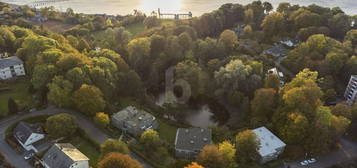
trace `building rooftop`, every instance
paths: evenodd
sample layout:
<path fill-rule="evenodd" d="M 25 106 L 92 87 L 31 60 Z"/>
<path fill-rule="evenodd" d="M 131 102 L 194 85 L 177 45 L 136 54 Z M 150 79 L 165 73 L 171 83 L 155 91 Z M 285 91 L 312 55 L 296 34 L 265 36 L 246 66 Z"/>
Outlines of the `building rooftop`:
<path fill-rule="evenodd" d="M 260 147 L 258 151 L 261 156 L 266 156 L 272 154 L 276 152 L 276 149 L 278 149 L 286 146 L 286 144 L 271 132 L 265 127 L 260 127 L 253 130 L 260 142 Z"/>
<path fill-rule="evenodd" d="M 176 133 L 175 146 L 176 149 L 194 151 L 199 151 L 205 146 L 212 143 L 212 139 L 211 141 L 212 136 L 211 129 L 199 128 L 196 127 L 192 128 L 178 128 Z"/>
<path fill-rule="evenodd" d="M 13 57 L 4 58 L 0 58 L 0 69 L 6 68 L 11 66 L 20 65 L 18 64 L 23 64 L 23 61 L 19 58 L 16 56 L 11 56 Z"/>
<path fill-rule="evenodd" d="M 132 106 L 129 106 L 124 109 L 112 115 L 112 119 L 120 121 L 125 121 L 128 126 L 135 128 L 140 128 L 144 130 L 151 126 L 152 124 L 156 119 L 154 116 L 147 112 L 143 110 L 138 109 Z"/>
<path fill-rule="evenodd" d="M 275 44 L 274 46 L 268 49 L 263 51 L 264 54 L 268 54 L 273 56 L 276 57 L 280 57 L 284 55 L 285 55 L 287 50 L 285 48 L 282 44 Z"/>
<path fill-rule="evenodd" d="M 66 168 L 71 166 L 74 162 L 78 161 L 82 161 L 89 160 L 88 158 L 71 144 L 69 143 L 56 143 L 49 149 L 43 157 L 42 160 L 50 167 Z"/>
<path fill-rule="evenodd" d="M 33 133 L 44 134 L 43 130 L 40 126 L 36 124 L 32 124 L 24 122 L 19 122 L 15 128 L 14 127 L 13 133 L 16 138 L 24 144 L 27 140 Z"/>

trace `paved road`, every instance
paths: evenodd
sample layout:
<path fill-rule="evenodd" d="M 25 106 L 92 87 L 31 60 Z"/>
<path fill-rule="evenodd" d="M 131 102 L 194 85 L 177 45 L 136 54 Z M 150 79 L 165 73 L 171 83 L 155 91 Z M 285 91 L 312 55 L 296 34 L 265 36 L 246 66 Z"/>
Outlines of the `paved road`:
<path fill-rule="evenodd" d="M 329 153 L 320 157 L 317 157 L 317 162 L 313 164 L 310 164 L 306 166 L 302 166 L 297 162 L 289 163 L 289 165 L 293 168 L 327 168 L 334 165 L 338 163 L 347 163 L 357 159 L 357 143 L 342 138 L 338 146 L 339 146 L 339 150 Z"/>
<path fill-rule="evenodd" d="M 23 158 L 23 157 L 15 152 L 5 141 L 5 131 L 7 127 L 20 120 L 26 118 L 33 116 L 46 114 L 51 115 L 59 113 L 66 113 L 74 115 L 78 121 L 78 123 L 83 130 L 94 140 L 99 143 L 101 143 L 110 138 L 110 136 L 106 134 L 96 127 L 82 115 L 73 111 L 69 110 L 53 108 L 50 107 L 46 109 L 30 113 L 16 115 L 0 120 L 0 152 L 4 155 L 8 162 L 17 168 L 24 168 L 31 167 Z M 145 168 L 153 168 L 141 158 L 135 154 L 131 152 L 131 157 L 137 160 L 142 164 L 143 164 Z"/>

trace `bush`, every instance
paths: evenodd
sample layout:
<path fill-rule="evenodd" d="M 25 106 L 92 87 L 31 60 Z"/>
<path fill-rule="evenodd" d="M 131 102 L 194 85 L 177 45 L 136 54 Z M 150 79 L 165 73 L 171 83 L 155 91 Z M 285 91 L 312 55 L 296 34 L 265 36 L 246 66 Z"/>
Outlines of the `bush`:
<path fill-rule="evenodd" d="M 62 113 L 63 114 L 59 114 L 49 117 L 46 121 L 46 130 L 49 135 L 54 138 L 64 137 L 68 137 L 72 135 L 77 131 L 78 127 L 77 121 L 76 120 L 74 116 L 68 114 Z"/>

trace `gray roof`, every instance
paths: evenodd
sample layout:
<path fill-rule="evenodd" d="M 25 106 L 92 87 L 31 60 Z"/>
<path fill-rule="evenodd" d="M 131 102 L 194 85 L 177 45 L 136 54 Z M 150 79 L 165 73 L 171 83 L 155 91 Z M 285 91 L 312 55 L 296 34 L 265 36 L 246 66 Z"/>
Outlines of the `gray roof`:
<path fill-rule="evenodd" d="M 29 137 L 30 137 L 32 133 L 37 133 L 42 134 L 44 133 L 42 129 L 39 125 L 35 124 L 32 124 L 24 122 L 19 122 L 15 128 L 14 127 L 13 134 L 14 136 L 23 143 L 25 143 Z"/>
<path fill-rule="evenodd" d="M 260 127 L 253 130 L 253 131 L 256 135 L 260 143 L 258 153 L 263 157 L 271 155 L 277 152 L 277 150 L 286 146 L 286 144 L 275 135 L 271 132 L 265 127 Z"/>
<path fill-rule="evenodd" d="M 124 122 L 129 126 L 133 128 L 140 128 L 144 129 L 152 125 L 153 123 L 156 119 L 154 116 L 147 112 L 143 110 L 138 109 L 132 106 L 129 106 L 124 109 L 111 116 L 112 120 L 115 120 Z"/>
<path fill-rule="evenodd" d="M 263 53 L 271 55 L 277 57 L 284 56 L 282 55 L 286 54 L 287 50 L 285 48 L 282 44 L 275 44 L 274 46 L 264 51 L 263 52 Z"/>
<path fill-rule="evenodd" d="M 23 64 L 23 61 L 19 58 L 16 56 L 11 56 L 13 57 L 4 58 L 0 59 L 0 69 L 6 68 L 11 66 L 20 65 L 18 64 Z"/>
<path fill-rule="evenodd" d="M 88 160 L 86 161 L 90 160 L 70 143 L 56 143 L 49 149 L 43 157 L 42 159 L 44 163 L 46 163 L 48 167 L 55 168 L 68 168 L 74 163 L 77 161 Z"/>
<path fill-rule="evenodd" d="M 195 128 L 181 128 L 177 129 L 175 144 L 175 148 L 178 149 L 182 150 L 199 151 L 205 146 L 212 143 L 212 139 L 211 141 L 212 136 L 211 129 L 199 128 L 193 127 Z"/>

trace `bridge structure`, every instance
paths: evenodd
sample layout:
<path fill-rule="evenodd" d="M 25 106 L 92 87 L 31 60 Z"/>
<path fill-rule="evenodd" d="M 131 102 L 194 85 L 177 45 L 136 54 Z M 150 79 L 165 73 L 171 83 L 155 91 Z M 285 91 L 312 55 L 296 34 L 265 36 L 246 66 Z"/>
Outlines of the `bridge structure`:
<path fill-rule="evenodd" d="M 36 8 L 36 7 L 51 6 L 51 4 L 58 3 L 56 2 L 61 2 L 70 1 L 68 0 L 38 0 L 25 4 L 28 5 L 30 7 Z"/>
<path fill-rule="evenodd" d="M 160 8 L 158 8 L 158 18 L 161 19 L 187 19 L 192 18 L 192 14 L 193 13 L 189 12 L 186 14 L 169 13 L 161 13 Z"/>

